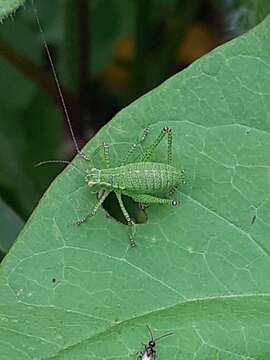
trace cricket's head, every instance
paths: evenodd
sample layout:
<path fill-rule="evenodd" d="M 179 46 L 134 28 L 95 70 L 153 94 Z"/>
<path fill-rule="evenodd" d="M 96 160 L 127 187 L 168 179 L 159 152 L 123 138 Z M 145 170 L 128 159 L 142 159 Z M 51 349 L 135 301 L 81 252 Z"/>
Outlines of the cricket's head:
<path fill-rule="evenodd" d="M 86 172 L 85 180 L 88 185 L 89 186 L 91 187 L 100 183 L 100 176 L 101 170 L 99 169 L 93 168 L 91 169 L 87 169 Z"/>

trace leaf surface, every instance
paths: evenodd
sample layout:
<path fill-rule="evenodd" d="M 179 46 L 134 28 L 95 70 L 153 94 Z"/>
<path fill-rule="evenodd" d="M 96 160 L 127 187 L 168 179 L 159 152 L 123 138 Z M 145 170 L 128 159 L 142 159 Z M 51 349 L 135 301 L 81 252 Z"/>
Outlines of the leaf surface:
<path fill-rule="evenodd" d="M 96 201 L 96 195 L 91 193 L 83 178 L 74 168 L 68 167 L 51 185 L 1 266 L 0 283 L 0 351 L 4 359 L 135 359 L 141 343 L 149 340 L 145 324 L 150 326 L 156 336 L 171 330 L 175 335 L 162 340 L 157 346 L 159 359 L 268 359 L 270 352 L 270 276 L 270 81 L 270 17 L 245 35 L 217 49 L 123 110 L 86 146 L 85 151 L 91 159 L 95 148 L 104 141 L 109 142 L 113 166 L 119 164 L 129 146 L 138 140 L 144 128 L 149 126 L 150 132 L 144 147 L 150 144 L 164 126 L 173 128 L 173 162 L 176 167 L 185 170 L 186 182 L 174 195 L 181 203 L 180 207 L 153 206 L 147 209 L 148 222 L 137 226 L 136 238 L 137 248 L 128 249 L 127 226 L 107 217 L 102 209 L 86 223 L 77 228 L 72 222 L 87 213 Z M 157 148 L 156 160 L 166 159 L 166 143 Z M 75 163 L 82 171 L 89 165 L 76 158 Z M 98 156 L 95 160 L 97 167 L 105 167 Z"/>

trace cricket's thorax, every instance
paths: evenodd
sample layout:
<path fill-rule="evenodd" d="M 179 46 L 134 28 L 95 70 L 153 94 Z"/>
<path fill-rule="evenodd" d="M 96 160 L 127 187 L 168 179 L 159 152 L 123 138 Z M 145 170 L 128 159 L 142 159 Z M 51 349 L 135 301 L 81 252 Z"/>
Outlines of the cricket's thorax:
<path fill-rule="evenodd" d="M 171 166 L 163 163 L 151 162 L 137 162 L 114 168 L 106 169 L 102 169 L 100 173 L 100 184 L 102 185 L 109 186 L 115 189 L 126 190 L 133 193 L 146 194 L 151 194 L 164 193 L 183 182 L 183 176 L 182 172 Z"/>

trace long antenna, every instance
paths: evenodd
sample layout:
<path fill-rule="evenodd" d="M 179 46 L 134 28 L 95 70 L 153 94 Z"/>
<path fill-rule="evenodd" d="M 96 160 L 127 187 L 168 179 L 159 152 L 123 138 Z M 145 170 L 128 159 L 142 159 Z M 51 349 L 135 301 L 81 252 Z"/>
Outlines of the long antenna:
<path fill-rule="evenodd" d="M 146 326 L 148 330 L 152 341 L 155 340 L 153 338 L 153 334 L 149 326 L 147 324 Z"/>
<path fill-rule="evenodd" d="M 173 333 L 171 332 L 164 334 L 154 339 L 155 341 L 160 340 L 160 339 L 168 336 L 173 335 Z"/>
<path fill-rule="evenodd" d="M 64 160 L 48 160 L 40 162 L 36 164 L 35 163 L 35 167 L 37 167 L 47 164 L 54 164 L 59 163 L 64 164 L 68 164 L 78 171 L 82 176 L 85 176 L 85 174 L 81 172 L 79 168 L 72 163 L 72 162 Z"/>
<path fill-rule="evenodd" d="M 171 332 L 164 334 L 154 339 L 153 336 L 153 334 L 149 326 L 147 324 L 146 326 L 148 330 L 152 341 L 156 341 L 159 340 L 164 337 L 172 335 L 173 333 Z"/>
<path fill-rule="evenodd" d="M 64 112 L 68 125 L 77 154 L 78 154 L 84 158 L 86 158 L 86 156 L 80 151 L 74 132 L 72 128 L 71 122 L 67 108 L 65 102 L 62 90 L 60 84 L 53 62 L 47 43 L 45 38 L 44 31 L 39 20 L 37 7 L 35 5 L 34 0 L 32 0 L 32 5 L 37 24 L 39 29 L 44 47 L 49 60 L 50 66 L 52 70 L 54 79 L 58 90 L 61 102 Z"/>

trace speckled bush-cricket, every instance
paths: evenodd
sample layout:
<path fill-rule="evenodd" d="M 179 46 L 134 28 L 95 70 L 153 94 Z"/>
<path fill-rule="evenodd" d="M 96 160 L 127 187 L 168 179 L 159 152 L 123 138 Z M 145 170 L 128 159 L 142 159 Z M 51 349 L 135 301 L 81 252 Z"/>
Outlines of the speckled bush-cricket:
<path fill-rule="evenodd" d="M 110 193 L 114 192 L 119 203 L 122 212 L 130 228 L 129 238 L 131 247 L 135 245 L 134 234 L 135 236 L 135 223 L 131 218 L 123 202 L 122 197 L 123 194 L 128 196 L 143 206 L 147 206 L 151 204 L 163 204 L 176 206 L 178 201 L 170 199 L 177 186 L 184 183 L 184 172 L 172 166 L 172 129 L 168 127 L 164 127 L 159 134 L 153 143 L 147 147 L 145 151 L 134 161 L 131 160 L 134 150 L 143 143 L 149 133 L 149 129 L 145 129 L 142 137 L 138 143 L 131 146 L 127 153 L 126 158 L 116 167 L 112 167 L 109 152 L 109 145 L 104 143 L 98 147 L 95 153 L 102 149 L 105 162 L 105 168 L 98 168 L 94 167 L 84 170 L 84 178 L 88 186 L 100 194 L 96 204 L 91 211 L 82 218 L 75 221 L 75 224 L 80 225 L 84 223 L 89 217 L 94 216 L 105 200 Z M 37 10 L 33 2 L 35 15 L 43 40 L 44 46 L 48 56 L 55 80 L 72 137 L 78 155 L 85 161 L 90 160 L 80 151 L 76 140 L 74 134 L 66 107 L 61 88 L 54 66 L 44 35 L 37 13 Z M 168 148 L 167 149 L 167 159 L 166 163 L 153 161 L 153 156 L 157 147 L 165 136 L 167 137 Z M 67 161 L 55 160 L 40 162 L 39 165 L 58 162 L 71 163 Z M 74 165 L 71 164 L 75 168 L 81 173 L 83 172 Z"/>
<path fill-rule="evenodd" d="M 143 344 L 144 348 L 144 350 L 139 352 L 139 356 L 138 356 L 137 360 L 155 360 L 157 356 L 156 354 L 156 350 L 155 349 L 157 340 L 159 340 L 162 338 L 169 336 L 173 334 L 172 332 L 164 334 L 154 340 L 152 332 L 149 326 L 147 324 L 147 328 L 149 332 L 150 336 L 150 342 L 149 340 L 148 344 Z"/>
<path fill-rule="evenodd" d="M 84 223 L 89 216 L 94 216 L 110 192 L 114 191 L 124 216 L 131 229 L 129 236 L 130 244 L 134 246 L 135 223 L 131 218 L 122 201 L 122 194 L 126 195 L 144 206 L 152 204 L 168 204 L 173 206 L 177 206 L 177 201 L 169 198 L 175 190 L 177 186 L 184 182 L 183 171 L 180 171 L 171 165 L 172 161 L 172 131 L 169 127 L 164 127 L 156 139 L 140 156 L 135 163 L 128 161 L 138 144 L 132 145 L 128 152 L 125 160 L 116 167 L 111 167 L 108 144 L 102 144 L 100 148 L 103 148 L 106 168 L 100 169 L 96 168 L 86 169 L 85 180 L 89 187 L 93 187 L 102 192 L 102 194 L 91 212 L 75 223 L 80 224 Z M 166 134 L 168 141 L 168 146 L 167 163 L 164 163 L 151 161 L 155 150 Z M 148 129 L 145 129 L 141 140 L 139 144 L 143 142 L 148 133 Z"/>

